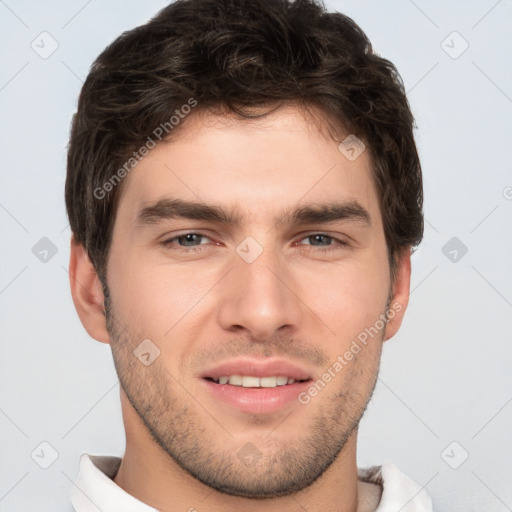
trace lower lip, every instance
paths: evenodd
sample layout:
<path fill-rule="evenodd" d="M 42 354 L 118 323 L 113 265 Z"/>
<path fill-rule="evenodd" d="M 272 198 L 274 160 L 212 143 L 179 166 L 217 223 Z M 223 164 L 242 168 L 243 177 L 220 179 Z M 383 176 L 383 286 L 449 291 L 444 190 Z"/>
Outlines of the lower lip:
<path fill-rule="evenodd" d="M 311 381 L 297 382 L 291 384 L 269 388 L 247 388 L 240 386 L 234 386 L 227 384 L 218 384 L 209 380 L 201 379 L 207 389 L 215 398 L 223 401 L 227 404 L 241 411 L 256 414 L 267 414 L 275 412 L 294 402 L 298 404 L 298 395 L 308 387 L 310 386 Z"/>

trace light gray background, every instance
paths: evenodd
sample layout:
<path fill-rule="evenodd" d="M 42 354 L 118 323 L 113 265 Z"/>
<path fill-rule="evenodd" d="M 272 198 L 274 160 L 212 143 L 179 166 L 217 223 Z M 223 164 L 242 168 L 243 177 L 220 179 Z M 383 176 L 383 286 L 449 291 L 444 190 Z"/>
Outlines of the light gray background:
<path fill-rule="evenodd" d="M 418 125 L 417 140 L 424 170 L 426 229 L 424 242 L 413 258 L 412 293 L 408 312 L 400 333 L 385 345 L 380 381 L 360 429 L 359 466 L 391 460 L 430 492 L 437 512 L 494 512 L 512 510 L 512 371 L 512 273 L 510 269 L 512 213 L 512 174 L 510 152 L 512 141 L 512 1 L 377 1 L 329 1 L 327 5 L 352 17 L 369 36 L 378 52 L 395 63 L 402 75 Z M 90 339 L 79 322 L 70 297 L 67 272 L 70 234 L 63 201 L 66 144 L 79 90 L 93 60 L 118 34 L 147 20 L 168 2 L 163 0 L 47 1 L 0 0 L 0 32 L 3 62 L 0 69 L 1 149 L 0 221 L 2 230 L 0 290 L 1 341 L 0 350 L 0 511 L 70 511 L 68 494 L 77 473 L 80 452 L 123 455 L 124 441 L 118 385 L 109 347 Z M 46 30 L 60 45 L 53 54 L 44 60 L 30 46 Z M 48 237 L 59 251 L 44 264 L 31 251 L 42 237 Z M 454 263 L 441 250 L 455 236 L 469 249 Z M 39 444 L 46 440 L 58 453 L 58 459 L 46 470 L 31 459 L 50 463 L 51 450 Z M 457 31 L 470 47 L 458 57 L 465 41 L 451 32 Z M 462 462 L 466 450 L 470 457 L 457 469 L 450 468 Z"/>

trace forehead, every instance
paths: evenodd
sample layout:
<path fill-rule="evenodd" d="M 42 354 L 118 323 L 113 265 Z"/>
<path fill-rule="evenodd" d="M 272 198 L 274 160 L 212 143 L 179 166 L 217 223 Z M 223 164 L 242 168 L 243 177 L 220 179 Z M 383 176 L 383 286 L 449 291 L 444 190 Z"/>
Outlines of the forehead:
<path fill-rule="evenodd" d="M 277 212 L 287 206 L 299 203 L 316 203 L 358 200 L 373 216 L 378 215 L 378 199 L 371 172 L 369 156 L 365 150 L 356 160 L 349 160 L 328 133 L 327 122 L 320 113 L 314 118 L 293 107 L 285 107 L 261 118 L 247 120 L 201 112 L 197 112 L 185 119 L 184 124 L 172 139 L 158 145 L 143 158 L 126 179 L 117 214 L 128 215 L 133 220 L 140 210 L 165 196 L 180 197 L 193 201 L 226 206 L 235 209 L 245 218 L 262 219 L 274 219 Z"/>

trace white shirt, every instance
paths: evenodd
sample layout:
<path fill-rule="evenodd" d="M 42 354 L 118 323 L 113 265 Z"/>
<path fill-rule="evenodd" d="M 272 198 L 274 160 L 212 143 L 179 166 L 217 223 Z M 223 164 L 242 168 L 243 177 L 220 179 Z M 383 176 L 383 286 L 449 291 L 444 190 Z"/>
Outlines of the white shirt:
<path fill-rule="evenodd" d="M 122 458 L 111 456 L 94 456 L 84 453 L 80 457 L 80 465 L 78 477 L 70 493 L 71 502 L 75 512 L 158 512 L 157 510 L 140 501 L 120 488 L 112 479 L 116 474 Z M 383 489 L 380 503 L 375 512 L 433 512 L 431 499 L 425 490 L 404 474 L 392 462 L 386 462 L 382 465 L 370 468 L 359 468 L 358 472 L 360 480 L 381 485 Z"/>

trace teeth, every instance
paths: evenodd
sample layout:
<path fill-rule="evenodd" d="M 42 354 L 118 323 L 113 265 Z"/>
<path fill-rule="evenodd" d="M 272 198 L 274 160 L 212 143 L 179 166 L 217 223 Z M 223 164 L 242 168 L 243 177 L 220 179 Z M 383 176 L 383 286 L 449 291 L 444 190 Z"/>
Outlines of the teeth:
<path fill-rule="evenodd" d="M 230 385 L 241 386 L 243 385 L 243 380 L 242 376 L 238 375 L 231 375 L 233 376 L 229 376 L 229 383 Z"/>
<path fill-rule="evenodd" d="M 242 386 L 245 387 L 259 387 L 260 383 L 260 379 L 256 377 L 248 376 L 243 376 L 242 379 Z"/>
<path fill-rule="evenodd" d="M 277 385 L 277 377 L 263 377 L 258 379 L 261 387 L 276 387 Z"/>
<path fill-rule="evenodd" d="M 216 383 L 251 388 L 256 388 L 260 387 L 269 388 L 291 384 L 297 381 L 293 378 L 289 378 L 285 376 L 271 376 L 258 378 L 254 376 L 230 375 L 232 376 L 221 376 L 218 380 L 214 379 Z"/>

